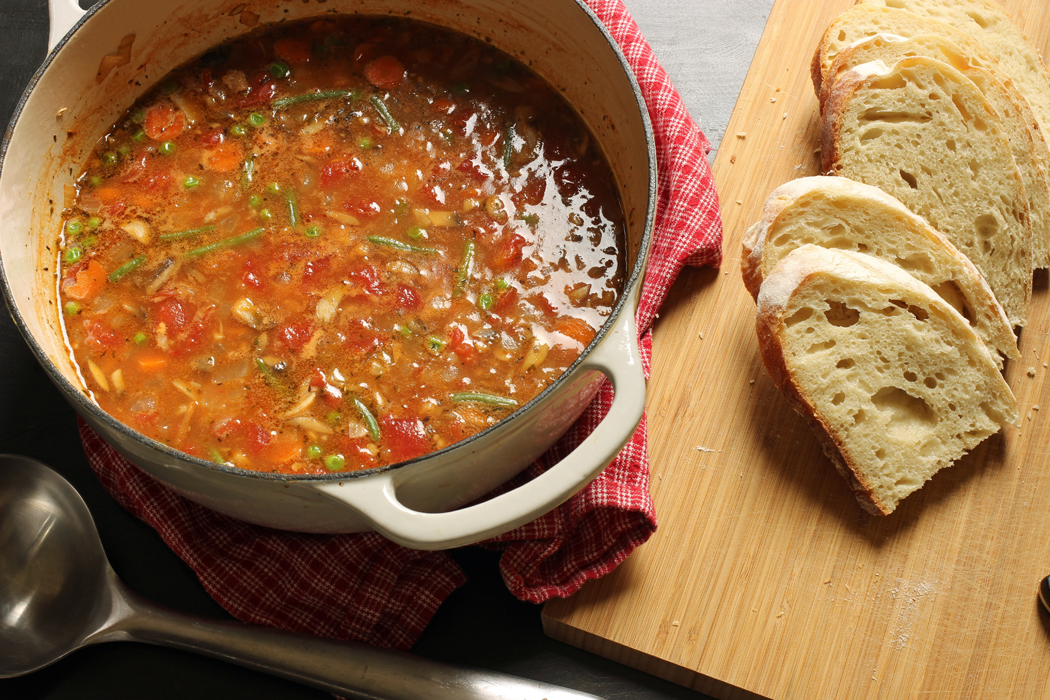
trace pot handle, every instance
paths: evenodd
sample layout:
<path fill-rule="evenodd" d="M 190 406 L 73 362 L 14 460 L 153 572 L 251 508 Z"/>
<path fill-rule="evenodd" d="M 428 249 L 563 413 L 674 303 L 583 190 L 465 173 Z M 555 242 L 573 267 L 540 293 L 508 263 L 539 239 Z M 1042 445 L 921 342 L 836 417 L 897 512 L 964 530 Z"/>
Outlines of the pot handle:
<path fill-rule="evenodd" d="M 351 488 L 342 488 L 335 482 L 321 489 L 352 507 L 382 535 L 409 548 L 428 550 L 448 549 L 478 542 L 507 532 L 536 518 L 569 499 L 608 466 L 634 433 L 645 409 L 645 379 L 638 349 L 636 323 L 629 307 L 604 343 L 592 352 L 579 369 L 600 371 L 611 381 L 615 394 L 609 411 L 592 433 L 562 460 L 534 479 L 508 492 L 478 504 L 444 513 L 429 513 L 412 510 L 398 501 L 396 491 L 397 469 L 363 479 Z"/>
<path fill-rule="evenodd" d="M 50 23 L 49 27 L 48 52 L 49 54 L 61 40 L 86 12 L 80 6 L 78 0 L 48 0 Z"/>

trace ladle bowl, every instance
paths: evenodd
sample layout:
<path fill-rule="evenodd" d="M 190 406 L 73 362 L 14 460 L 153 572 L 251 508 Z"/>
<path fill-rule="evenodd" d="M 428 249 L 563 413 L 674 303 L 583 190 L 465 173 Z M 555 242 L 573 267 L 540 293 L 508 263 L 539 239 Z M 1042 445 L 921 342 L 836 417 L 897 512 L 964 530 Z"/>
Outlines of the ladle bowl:
<path fill-rule="evenodd" d="M 408 654 L 267 628 L 190 616 L 147 601 L 125 587 L 110 567 L 88 508 L 73 486 L 55 471 L 35 460 L 15 455 L 0 455 L 0 678 L 19 676 L 41 669 L 85 645 L 111 641 L 137 641 L 188 650 L 256 669 L 352 698 L 403 700 L 596 700 L 594 695 L 493 672 L 456 668 Z"/>

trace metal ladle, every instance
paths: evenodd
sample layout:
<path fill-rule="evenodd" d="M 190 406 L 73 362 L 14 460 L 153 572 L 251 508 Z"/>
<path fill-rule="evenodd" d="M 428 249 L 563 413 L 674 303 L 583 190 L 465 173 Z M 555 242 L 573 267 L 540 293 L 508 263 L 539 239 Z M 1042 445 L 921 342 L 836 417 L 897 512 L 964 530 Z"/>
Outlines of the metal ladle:
<path fill-rule="evenodd" d="M 49 467 L 25 457 L 0 454 L 0 679 L 36 672 L 82 646 L 111 641 L 137 641 L 188 650 L 256 669 L 352 698 L 406 700 L 596 700 L 595 696 L 556 686 L 492 672 L 456 668 L 408 654 L 267 628 L 190 616 L 153 604 L 126 588 L 109 565 L 88 508 L 73 486 Z"/>

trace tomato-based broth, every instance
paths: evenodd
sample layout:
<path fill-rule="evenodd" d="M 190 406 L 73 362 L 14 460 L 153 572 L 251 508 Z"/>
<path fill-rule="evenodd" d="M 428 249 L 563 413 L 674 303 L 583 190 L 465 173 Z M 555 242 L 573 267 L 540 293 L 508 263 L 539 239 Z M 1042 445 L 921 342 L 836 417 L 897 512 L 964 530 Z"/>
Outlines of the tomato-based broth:
<path fill-rule="evenodd" d="M 624 281 L 623 218 L 610 169 L 586 127 L 557 94 L 524 66 L 482 42 L 423 23 L 389 19 L 337 18 L 267 27 L 218 48 L 167 76 L 101 139 L 79 180 L 60 235 L 60 292 L 67 338 L 87 387 L 103 409 L 134 429 L 191 455 L 252 470 L 307 473 L 364 469 L 404 461 L 450 445 L 497 423 L 557 379 L 583 352 L 618 302 Z"/>

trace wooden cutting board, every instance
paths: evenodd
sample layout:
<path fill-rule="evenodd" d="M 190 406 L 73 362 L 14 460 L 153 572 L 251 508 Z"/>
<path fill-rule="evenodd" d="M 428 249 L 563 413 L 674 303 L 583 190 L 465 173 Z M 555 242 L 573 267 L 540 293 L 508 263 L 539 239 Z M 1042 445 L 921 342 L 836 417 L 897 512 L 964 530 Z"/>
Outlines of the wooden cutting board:
<path fill-rule="evenodd" d="M 775 187 L 790 179 L 818 173 L 817 104 L 809 78 L 810 57 L 823 30 L 852 0 L 777 0 L 714 163 L 725 228 L 723 269 L 687 270 L 676 283 L 657 323 L 648 403 L 653 493 L 660 524 L 656 534 L 611 575 L 587 585 L 572 598 L 548 603 L 542 616 L 548 635 L 720 698 L 834 699 L 877 698 L 1050 698 L 1050 617 L 1039 608 L 1036 586 L 1050 571 L 1050 296 L 1046 273 L 1038 274 L 1031 319 L 1021 338 L 1022 361 L 1008 363 L 1006 377 L 1018 400 L 1021 418 L 901 503 L 889 518 L 864 514 L 808 429 L 768 379 L 756 347 L 752 301 L 742 285 L 739 269 L 741 237 Z M 1050 18 L 1043 0 L 1006 0 L 1003 4 L 1042 51 L 1050 55 Z"/>

